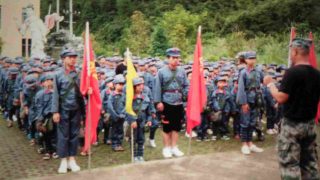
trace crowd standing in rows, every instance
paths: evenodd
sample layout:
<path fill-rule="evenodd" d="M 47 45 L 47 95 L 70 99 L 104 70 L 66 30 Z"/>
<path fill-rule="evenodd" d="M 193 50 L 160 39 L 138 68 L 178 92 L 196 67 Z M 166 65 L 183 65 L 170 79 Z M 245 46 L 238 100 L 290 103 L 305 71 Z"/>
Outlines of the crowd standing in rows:
<path fill-rule="evenodd" d="M 73 49 L 66 49 L 61 52 L 59 61 L 49 57 L 42 59 L 34 57 L 27 60 L 21 57 L 12 58 L 4 56 L 0 57 L 0 100 L 1 110 L 9 128 L 17 121 L 18 128 L 25 133 L 31 144 L 38 147 L 38 152 L 43 154 L 43 159 L 62 158 L 58 173 L 66 173 L 68 168 L 75 172 L 80 170 L 75 159 L 79 147 L 84 146 L 83 129 L 85 122 L 85 105 L 87 96 L 83 97 L 79 89 L 81 66 L 81 59 Z M 101 143 L 109 145 L 116 152 L 124 151 L 123 141 L 130 138 L 130 127 L 134 128 L 134 162 L 144 162 L 145 132 L 147 126 L 149 130 L 148 143 L 152 148 L 156 148 L 155 135 L 157 129 L 161 126 L 164 145 L 162 152 L 164 158 L 179 157 L 185 155 L 178 147 L 179 132 L 184 131 L 186 124 L 185 109 L 189 84 L 192 72 L 192 62 L 184 64 L 181 60 L 181 51 L 177 48 L 171 48 L 166 51 L 166 60 L 161 60 L 157 58 L 147 58 L 131 57 L 139 76 L 133 79 L 134 90 L 133 109 L 138 116 L 134 117 L 125 112 L 126 86 L 126 59 L 117 56 L 111 57 L 100 56 L 96 58 L 96 69 L 100 86 L 101 97 L 103 106 L 97 133 L 103 133 L 94 145 Z M 282 106 L 273 99 L 269 90 L 263 82 L 264 75 L 271 75 L 278 87 L 287 68 L 283 65 L 269 64 L 257 64 L 257 56 L 255 51 L 238 52 L 235 59 L 221 59 L 215 62 L 203 61 L 203 69 L 207 91 L 207 105 L 202 114 L 201 125 L 193 129 L 193 133 L 184 135 L 195 137 L 197 141 L 227 141 L 231 138 L 239 139 L 242 143 L 241 152 L 247 155 L 253 152 L 262 153 L 263 149 L 253 144 L 253 137 L 256 136 L 257 140 L 264 141 L 265 132 L 270 135 L 277 134 L 279 129 L 279 123 L 282 117 Z M 264 116 L 266 116 L 267 130 L 263 128 Z M 81 151 L 80 155 L 88 155 L 88 152 Z M 93 93 L 89 89 L 88 94 Z"/>

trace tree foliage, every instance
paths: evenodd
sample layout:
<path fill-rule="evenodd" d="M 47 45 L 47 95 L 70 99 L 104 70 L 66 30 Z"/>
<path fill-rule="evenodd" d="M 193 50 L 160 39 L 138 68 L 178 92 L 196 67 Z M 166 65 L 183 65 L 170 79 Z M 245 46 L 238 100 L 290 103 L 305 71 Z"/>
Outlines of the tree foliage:
<path fill-rule="evenodd" d="M 167 48 L 168 50 L 169 46 L 169 43 L 164 31 L 162 27 L 157 27 L 152 35 L 152 41 L 150 51 L 149 50 L 150 55 L 155 56 L 160 56 L 160 57 L 164 55 Z"/>
<path fill-rule="evenodd" d="M 202 25 L 204 52 L 210 60 L 223 56 L 233 57 L 236 52 L 241 50 L 252 49 L 258 50 L 259 53 L 265 53 L 260 56 L 270 62 L 273 59 L 281 61 L 277 57 L 283 58 L 286 53 L 290 27 L 293 26 L 297 27 L 299 36 L 306 37 L 309 31 L 313 31 L 316 38 L 320 28 L 320 0 L 314 0 L 222 0 L 89 0 L 74 0 L 74 9 L 82 12 L 74 16 L 76 34 L 79 35 L 83 32 L 86 20 L 90 22 L 91 32 L 95 35 L 95 39 L 99 45 L 99 52 L 106 54 L 114 54 L 122 51 L 129 46 L 132 52 L 141 56 L 154 55 L 162 55 L 167 47 L 174 46 L 178 47 L 182 50 L 184 57 L 191 57 L 194 48 L 197 26 Z M 41 14 L 43 18 L 47 14 L 49 5 L 52 5 L 52 13 L 56 8 L 55 0 L 41 0 Z M 68 28 L 68 14 L 63 14 L 62 9 L 68 10 L 69 0 L 60 0 L 61 8 L 61 14 L 65 16 L 66 21 L 61 24 L 62 28 Z M 206 48 L 211 47 L 216 49 Z"/>
<path fill-rule="evenodd" d="M 131 51 L 135 54 L 140 55 L 146 55 L 148 51 L 150 44 L 150 37 L 151 29 L 149 21 L 146 20 L 144 15 L 142 12 L 138 11 L 134 11 L 132 16 L 131 17 L 131 25 L 127 28 L 124 31 L 122 40 L 121 45 L 121 50 L 124 51 L 126 47 L 129 47 Z"/>

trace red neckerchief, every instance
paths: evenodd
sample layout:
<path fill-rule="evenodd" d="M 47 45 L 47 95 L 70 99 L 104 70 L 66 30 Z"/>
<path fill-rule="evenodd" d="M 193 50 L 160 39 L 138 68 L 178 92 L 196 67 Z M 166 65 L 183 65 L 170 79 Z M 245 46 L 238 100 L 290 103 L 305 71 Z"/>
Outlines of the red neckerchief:
<path fill-rule="evenodd" d="M 222 93 L 221 92 L 218 88 L 216 91 L 216 94 Z M 225 96 L 226 92 L 225 89 L 224 91 L 223 89 L 222 92 Z"/>
<path fill-rule="evenodd" d="M 47 94 L 52 93 L 54 91 L 50 89 L 45 89 L 44 93 Z"/>
<path fill-rule="evenodd" d="M 69 70 L 65 68 L 65 73 L 68 74 L 73 71 L 76 71 L 75 67 L 73 67 Z"/>
<path fill-rule="evenodd" d="M 234 91 L 235 94 L 237 92 L 238 88 L 234 88 L 233 92 Z"/>
<path fill-rule="evenodd" d="M 134 99 L 138 99 L 136 98 L 144 99 L 144 96 L 141 94 L 136 95 L 135 93 L 133 100 Z"/>
<path fill-rule="evenodd" d="M 117 95 L 122 94 L 122 92 L 118 92 L 115 90 L 114 92 L 113 90 L 113 95 Z"/>
<path fill-rule="evenodd" d="M 248 73 L 249 73 L 255 69 L 253 68 L 251 69 L 247 67 L 246 69 Z"/>

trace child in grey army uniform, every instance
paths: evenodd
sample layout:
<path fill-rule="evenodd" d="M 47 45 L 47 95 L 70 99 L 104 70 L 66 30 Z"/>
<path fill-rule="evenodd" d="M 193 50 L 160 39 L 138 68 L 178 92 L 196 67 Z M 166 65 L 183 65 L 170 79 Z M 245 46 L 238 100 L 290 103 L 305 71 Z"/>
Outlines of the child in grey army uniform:
<path fill-rule="evenodd" d="M 228 120 L 228 113 L 230 113 L 231 101 L 229 92 L 225 89 L 227 83 L 226 79 L 222 77 L 218 77 L 217 80 L 217 88 L 212 94 L 210 102 L 211 106 L 211 110 L 212 109 L 214 113 L 220 113 L 220 114 L 214 121 L 212 125 L 213 134 L 212 139 L 214 142 L 217 138 L 218 133 L 220 135 L 222 140 L 227 140 L 231 139 L 227 136 L 228 128 L 226 123 Z"/>
<path fill-rule="evenodd" d="M 155 109 L 153 103 L 149 97 L 148 95 L 143 92 L 144 88 L 144 80 L 141 78 L 135 78 L 133 79 L 134 91 L 134 96 L 132 104 L 134 112 L 136 113 L 136 117 L 129 114 L 127 120 L 129 124 L 130 124 L 134 131 L 134 161 L 137 162 L 144 162 L 144 140 L 145 142 L 144 133 L 144 128 L 146 124 L 150 127 L 152 125 L 151 121 L 153 117 L 151 116 L 155 114 Z"/>
<path fill-rule="evenodd" d="M 56 127 L 54 123 L 53 124 L 51 109 L 52 104 L 53 84 L 53 76 L 48 74 L 41 78 L 41 82 L 43 86 L 43 89 L 37 92 L 35 99 L 35 101 L 37 112 L 36 111 L 37 130 L 43 134 L 44 145 L 44 149 L 45 155 L 44 153 L 43 159 L 46 160 L 50 159 L 51 157 L 56 158 L 58 158 L 55 147 L 54 148 L 53 142 L 55 141 L 56 135 L 55 131 Z"/>
<path fill-rule="evenodd" d="M 124 148 L 122 147 L 122 143 L 124 135 L 123 124 L 124 124 L 125 116 L 125 95 L 123 92 L 123 87 L 125 83 L 125 79 L 122 74 L 121 76 L 120 74 L 115 76 L 113 83 L 115 84 L 115 90 L 110 96 L 108 100 L 108 110 L 110 113 L 110 118 L 112 125 L 111 140 L 112 138 L 112 149 L 117 152 L 122 151 L 124 151 Z"/>
<path fill-rule="evenodd" d="M 104 135 L 104 143 L 108 145 L 111 145 L 111 131 L 110 112 L 109 112 L 107 107 L 108 105 L 108 100 L 110 96 L 114 90 L 114 86 L 113 82 L 114 78 L 112 77 L 108 77 L 105 82 L 106 84 L 106 88 L 101 92 L 102 106 L 103 107 L 101 113 L 103 119 Z"/>
<path fill-rule="evenodd" d="M 24 112 L 27 114 L 28 118 L 29 131 L 30 145 L 34 145 L 35 144 L 36 128 L 36 121 L 35 123 L 36 117 L 36 110 L 35 97 L 36 93 L 40 90 L 40 88 L 38 84 L 38 80 L 35 75 L 31 74 L 33 75 L 27 75 L 25 79 L 25 89 L 23 90 L 24 94 L 24 100 L 23 104 L 24 108 Z"/>
<path fill-rule="evenodd" d="M 17 109 L 17 108 L 14 104 L 14 87 L 17 75 L 19 72 L 18 68 L 12 67 L 11 66 L 8 70 L 8 77 L 4 82 L 4 87 L 6 95 L 5 97 L 6 101 L 6 109 L 7 109 L 9 114 L 8 119 L 8 127 L 12 127 L 13 125 L 13 114 L 14 116 Z"/>

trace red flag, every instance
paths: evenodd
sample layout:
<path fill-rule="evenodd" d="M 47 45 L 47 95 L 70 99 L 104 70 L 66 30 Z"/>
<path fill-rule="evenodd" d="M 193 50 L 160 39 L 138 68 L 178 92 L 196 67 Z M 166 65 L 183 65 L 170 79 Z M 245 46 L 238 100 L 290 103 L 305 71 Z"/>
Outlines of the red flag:
<path fill-rule="evenodd" d="M 192 69 L 192 74 L 190 87 L 189 88 L 187 106 L 187 113 L 186 111 L 187 118 L 187 133 L 190 134 L 193 128 L 200 124 L 201 122 L 201 113 L 206 105 L 207 96 L 206 95 L 206 89 L 201 60 L 202 56 L 201 34 L 201 27 L 199 27 L 197 38 L 197 41 L 194 54 L 194 61 Z"/>
<path fill-rule="evenodd" d="M 292 41 L 296 36 L 296 32 L 294 31 L 297 30 L 293 27 L 291 27 L 291 31 L 290 36 L 289 46 L 291 45 Z M 290 49 L 289 47 L 288 59 L 288 67 L 292 66 L 291 65 L 290 53 Z"/>
<path fill-rule="evenodd" d="M 314 45 L 312 32 L 310 32 L 309 37 L 310 40 L 312 40 L 312 44 L 310 48 L 309 57 L 309 61 L 310 65 L 311 65 L 315 68 L 317 68 L 317 59 L 315 51 L 315 45 Z M 318 108 L 318 112 L 315 120 L 316 122 L 317 124 L 320 117 L 320 103 L 319 101 Z"/>
<path fill-rule="evenodd" d="M 87 21 L 86 27 L 86 31 L 84 45 L 83 65 L 81 75 L 80 90 L 83 95 L 86 95 L 89 87 L 92 87 L 93 92 L 90 96 L 86 106 L 86 113 L 85 136 L 85 143 L 83 151 L 87 151 L 92 143 L 96 142 L 97 137 L 96 130 L 99 121 L 100 115 L 100 111 L 102 106 L 102 102 L 100 97 L 100 93 L 98 80 L 95 65 L 94 54 L 91 43 L 89 33 L 89 25 Z"/>
<path fill-rule="evenodd" d="M 310 40 L 312 40 L 312 44 L 310 48 L 309 57 L 309 61 L 311 65 L 315 68 L 317 68 L 317 59 L 315 51 L 315 45 L 314 45 L 312 32 L 310 32 L 309 37 Z"/>

